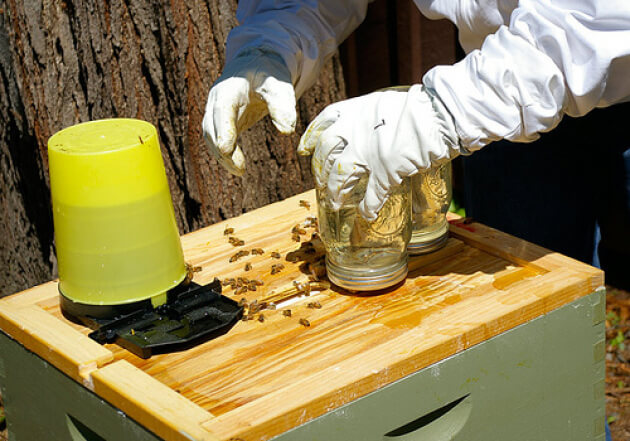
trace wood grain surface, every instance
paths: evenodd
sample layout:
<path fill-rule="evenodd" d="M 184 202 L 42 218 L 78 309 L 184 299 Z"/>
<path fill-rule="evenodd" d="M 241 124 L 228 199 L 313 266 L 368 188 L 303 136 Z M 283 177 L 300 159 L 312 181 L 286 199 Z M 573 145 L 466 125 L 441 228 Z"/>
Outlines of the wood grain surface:
<path fill-rule="evenodd" d="M 163 387 L 150 401 L 140 396 L 142 392 L 117 385 L 109 364 L 92 372 L 96 392 L 107 390 L 106 399 L 165 439 L 187 439 L 165 426 L 151 402 L 165 400 L 157 406 L 167 406 L 177 396 L 189 402 L 197 411 L 187 432 L 201 434 L 198 439 L 266 440 L 434 363 L 590 293 L 604 284 L 601 271 L 476 223 L 453 219 L 449 243 L 441 251 L 410 260 L 410 274 L 404 283 L 390 290 L 369 294 L 351 293 L 335 287 L 277 305 L 277 310 L 262 311 L 266 320 L 239 321 L 227 334 L 182 352 L 157 355 L 145 361 L 114 345 L 107 345 L 115 364 L 124 362 L 125 372 L 135 366 L 134 376 Z M 242 276 L 261 279 L 265 285 L 244 295 L 235 295 L 228 286 L 223 294 L 236 299 L 258 300 L 291 287 L 293 282 L 308 280 L 301 261 L 289 262 L 284 257 L 301 246 L 290 237 L 292 227 L 315 213 L 314 192 L 310 191 L 182 237 L 187 262 L 202 268 L 194 280 L 202 284 L 213 279 Z M 79 346 L 86 342 L 76 337 L 89 331 L 62 318 L 52 283 L 0 300 L 0 327 L 10 335 L 14 328 L 6 329 L 4 324 L 14 308 L 38 307 L 63 326 L 78 331 L 67 338 Z M 15 334 L 24 345 L 30 338 L 42 341 L 52 338 L 51 330 L 37 327 Z M 256 248 L 263 248 L 263 255 L 250 255 L 230 264 L 229 257 L 239 250 Z M 37 353 L 67 373 L 68 366 L 59 364 L 51 352 L 35 347 Z M 245 241 L 244 247 L 232 247 L 223 231 L 233 227 L 233 235 Z M 286 267 L 278 274 L 271 275 L 271 265 L 280 262 Z M 282 254 L 281 261 L 270 256 L 274 250 Z M 310 201 L 310 210 L 300 205 L 299 200 Z M 300 319 L 306 319 L 311 326 L 300 325 Z M 321 309 L 307 306 L 318 301 Z M 253 265 L 250 271 L 243 269 L 246 263 Z M 290 308 L 291 318 L 282 313 Z M 65 351 L 67 345 L 52 350 Z"/>

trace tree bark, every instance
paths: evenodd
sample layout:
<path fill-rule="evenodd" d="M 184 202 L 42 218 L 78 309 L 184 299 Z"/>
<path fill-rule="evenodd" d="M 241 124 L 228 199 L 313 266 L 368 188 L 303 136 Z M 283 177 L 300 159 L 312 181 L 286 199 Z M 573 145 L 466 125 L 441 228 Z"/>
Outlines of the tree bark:
<path fill-rule="evenodd" d="M 58 130 L 80 122 L 111 117 L 132 117 L 149 121 L 157 126 L 179 228 L 182 234 L 311 188 L 310 160 L 296 156 L 295 147 L 306 124 L 326 105 L 344 97 L 343 77 L 337 56 L 327 64 L 317 84 L 299 101 L 297 135 L 280 136 L 267 118 L 241 136 L 241 144 L 247 158 L 248 171 L 242 179 L 230 175 L 210 156 L 202 138 L 201 123 L 208 91 L 220 73 L 225 57 L 224 44 L 230 29 L 236 25 L 234 0 L 172 0 L 168 2 L 153 0 L 88 0 L 82 1 L 0 0 L 0 281 L 0 296 L 18 291 L 53 278 L 56 272 L 46 150 L 48 138 Z"/>

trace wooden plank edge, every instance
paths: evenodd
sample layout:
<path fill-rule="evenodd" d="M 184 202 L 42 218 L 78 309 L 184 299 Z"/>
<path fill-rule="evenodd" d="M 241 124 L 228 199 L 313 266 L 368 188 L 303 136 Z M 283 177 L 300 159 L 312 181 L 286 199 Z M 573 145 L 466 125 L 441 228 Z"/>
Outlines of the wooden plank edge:
<path fill-rule="evenodd" d="M 530 296 L 532 301 L 484 323 L 473 325 L 457 336 L 437 333 L 432 336 L 442 340 L 412 354 L 397 351 L 396 348 L 409 346 L 401 342 L 415 337 L 412 331 L 405 333 L 391 341 L 391 356 L 400 358 L 392 364 L 385 363 L 376 370 L 372 363 L 367 370 L 366 360 L 375 358 L 382 348 L 371 349 L 328 369 L 317 377 L 308 377 L 203 423 L 203 427 L 212 432 L 221 440 L 240 439 L 244 441 L 255 441 L 266 440 L 310 421 L 326 413 L 442 360 L 519 326 L 593 292 L 587 279 L 580 274 L 570 270 L 547 273 L 535 278 L 523 281 L 513 288 L 515 298 Z M 552 283 L 556 290 L 552 296 L 540 296 L 532 293 L 533 287 Z M 338 372 L 353 372 L 354 378 L 339 380 Z M 318 390 L 318 394 L 308 395 L 308 390 Z M 287 410 L 286 403 L 291 403 L 292 407 Z"/>
<path fill-rule="evenodd" d="M 53 281 L 42 284 L 0 299 L 0 305 L 4 303 L 8 303 L 12 305 L 21 306 L 33 305 L 39 302 L 49 300 L 58 296 L 59 295 L 58 286 L 58 280 L 53 280 Z"/>
<path fill-rule="evenodd" d="M 527 266 L 539 271 L 552 271 L 560 269 L 569 268 L 590 278 L 592 291 L 604 286 L 604 275 L 601 270 L 566 256 L 479 223 L 474 222 L 463 224 L 462 220 L 455 219 L 451 224 L 450 232 L 451 236 L 459 239 L 470 245 L 488 253 L 507 260 L 521 266 Z"/>
<path fill-rule="evenodd" d="M 91 375 L 95 393 L 148 429 L 163 439 L 171 441 L 218 441 L 217 437 L 200 425 L 213 418 L 212 414 L 152 377 L 125 360 L 119 360 L 95 371 Z"/>
<path fill-rule="evenodd" d="M 38 355 L 78 382 L 90 387 L 90 373 L 96 369 L 112 361 L 114 357 L 112 352 L 70 326 L 51 315 L 37 305 L 19 306 L 3 302 L 0 306 L 0 329 L 27 349 Z"/>

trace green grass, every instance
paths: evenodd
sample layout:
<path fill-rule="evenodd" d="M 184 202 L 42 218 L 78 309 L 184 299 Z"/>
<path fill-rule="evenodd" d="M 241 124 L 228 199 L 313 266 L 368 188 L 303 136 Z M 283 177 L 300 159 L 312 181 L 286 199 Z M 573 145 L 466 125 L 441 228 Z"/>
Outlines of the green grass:
<path fill-rule="evenodd" d="M 458 203 L 458 202 L 454 197 L 451 201 L 449 208 L 449 211 L 457 214 L 463 217 L 466 217 L 466 212 L 464 207 Z"/>

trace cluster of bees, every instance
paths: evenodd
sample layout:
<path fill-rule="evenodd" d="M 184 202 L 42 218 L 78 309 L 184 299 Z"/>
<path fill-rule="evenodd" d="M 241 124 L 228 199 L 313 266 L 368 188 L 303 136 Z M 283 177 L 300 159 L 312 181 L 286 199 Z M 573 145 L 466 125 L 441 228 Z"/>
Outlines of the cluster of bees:
<path fill-rule="evenodd" d="M 248 291 L 257 291 L 257 287 L 263 285 L 264 283 L 262 280 L 256 279 L 251 280 L 244 277 L 238 277 L 236 278 L 227 278 L 222 281 L 223 286 L 229 286 L 233 290 L 235 294 L 242 294 Z"/>
<path fill-rule="evenodd" d="M 317 228 L 318 224 L 316 217 L 310 216 L 302 223 L 294 226 L 291 230 L 292 240 L 301 243 L 300 249 L 287 254 L 286 260 L 290 262 L 297 262 L 303 259 L 311 275 L 308 281 L 294 281 L 292 287 L 279 293 L 272 292 L 267 298 L 250 302 L 244 297 L 240 298 L 239 305 L 245 308 L 242 321 L 256 320 L 262 322 L 266 321 L 263 311 L 276 310 L 276 303 L 286 299 L 300 295 L 309 295 L 313 286 L 317 289 L 325 289 L 330 286 L 319 281 L 325 273 L 323 246 L 317 234 L 313 233 L 310 240 L 302 242 L 302 238 L 308 234 L 306 228 Z M 223 279 L 222 285 L 230 287 L 235 295 L 241 295 L 251 291 L 256 291 L 265 283 L 259 279 L 240 276 Z M 261 248 L 253 248 L 249 250 L 241 249 L 229 258 L 229 263 L 234 263 L 243 257 L 251 255 L 263 255 L 265 251 Z M 228 237 L 228 242 L 235 247 L 245 247 L 245 241 L 234 236 L 234 228 L 227 227 L 222 234 Z M 273 263 L 270 272 L 273 276 L 279 273 L 286 267 L 281 263 Z M 307 303 L 307 309 L 319 309 L 323 306 L 316 301 Z M 299 206 L 310 210 L 310 202 L 300 199 Z M 282 255 L 277 251 L 271 251 L 270 256 L 275 259 L 281 259 Z M 305 318 L 300 318 L 299 323 L 307 328 L 311 323 Z M 282 316 L 291 317 L 292 313 L 290 309 L 282 309 Z M 246 263 L 243 269 L 247 272 L 252 270 L 252 263 Z"/>

